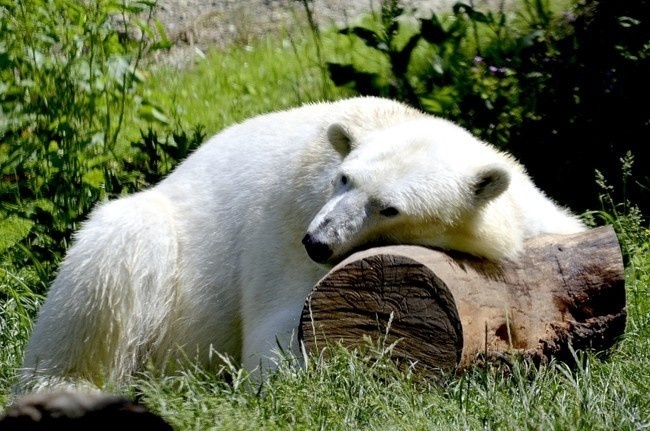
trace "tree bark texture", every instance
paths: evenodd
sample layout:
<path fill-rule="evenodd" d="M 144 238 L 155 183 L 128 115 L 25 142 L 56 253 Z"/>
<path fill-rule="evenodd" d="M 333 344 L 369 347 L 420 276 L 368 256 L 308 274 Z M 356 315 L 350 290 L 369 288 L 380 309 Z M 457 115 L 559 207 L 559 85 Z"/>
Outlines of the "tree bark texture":
<path fill-rule="evenodd" d="M 332 269 L 313 289 L 306 301 L 301 318 L 299 335 L 308 350 L 317 351 L 329 343 L 341 342 L 347 347 L 361 346 L 365 337 L 383 340 L 384 345 L 395 344 L 391 355 L 401 366 L 414 365 L 428 374 L 464 368 L 480 357 L 492 358 L 516 353 L 539 363 L 554 357 L 563 361 L 571 361 L 571 350 L 593 349 L 600 351 L 611 347 L 624 332 L 626 319 L 624 276 L 621 251 L 612 227 L 601 227 L 572 235 L 547 235 L 528 240 L 524 254 L 515 261 L 494 262 L 462 254 L 439 251 L 417 246 L 390 246 L 373 248 L 353 254 Z"/>

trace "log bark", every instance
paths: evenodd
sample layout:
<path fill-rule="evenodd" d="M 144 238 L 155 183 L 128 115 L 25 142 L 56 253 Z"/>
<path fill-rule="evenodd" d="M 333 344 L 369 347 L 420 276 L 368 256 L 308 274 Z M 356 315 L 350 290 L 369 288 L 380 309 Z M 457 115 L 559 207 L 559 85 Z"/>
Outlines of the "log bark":
<path fill-rule="evenodd" d="M 462 254 L 439 251 L 416 246 L 389 246 L 370 249 L 353 254 L 332 269 L 313 289 L 306 301 L 301 318 L 299 336 L 308 350 L 318 351 L 328 343 L 340 342 L 347 347 L 358 347 L 366 343 L 364 336 L 383 340 L 384 345 L 394 344 L 392 356 L 400 366 L 414 365 L 429 375 L 439 375 L 440 370 L 446 371 L 462 369 L 479 358 L 518 354 L 541 363 L 553 357 L 563 361 L 571 361 L 571 350 L 592 349 L 600 351 L 610 348 L 624 332 L 626 317 L 623 265 L 619 244 L 612 227 L 601 227 L 572 235 L 548 235 L 528 240 L 524 254 L 515 261 L 494 262 Z"/>

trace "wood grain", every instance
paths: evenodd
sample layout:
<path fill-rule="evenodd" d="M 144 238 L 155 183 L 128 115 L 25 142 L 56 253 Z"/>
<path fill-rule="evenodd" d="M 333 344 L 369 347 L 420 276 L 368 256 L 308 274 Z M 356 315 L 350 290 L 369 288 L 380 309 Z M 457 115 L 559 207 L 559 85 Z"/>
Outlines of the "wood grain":
<path fill-rule="evenodd" d="M 462 254 L 439 251 L 416 246 L 391 246 L 374 248 L 355 253 L 332 269 L 312 290 L 303 309 L 299 334 L 308 349 L 317 351 L 328 342 L 342 342 L 347 348 L 362 345 L 364 337 L 383 337 L 386 344 L 397 342 L 392 354 L 396 361 L 403 365 L 415 363 L 424 371 L 431 374 L 467 366 L 479 355 L 520 354 L 539 362 L 555 357 L 561 360 L 571 359 L 571 348 L 603 350 L 611 347 L 624 331 L 626 318 L 623 262 L 616 235 L 611 227 L 601 227 L 570 236 L 550 235 L 527 241 L 525 253 L 515 261 L 494 262 Z"/>

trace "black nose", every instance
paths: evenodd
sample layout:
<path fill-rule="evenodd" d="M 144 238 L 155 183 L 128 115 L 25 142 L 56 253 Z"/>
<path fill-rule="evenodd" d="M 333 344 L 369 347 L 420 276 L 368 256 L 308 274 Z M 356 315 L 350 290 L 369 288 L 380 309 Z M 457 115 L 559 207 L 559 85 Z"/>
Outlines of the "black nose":
<path fill-rule="evenodd" d="M 318 263 L 326 263 L 333 253 L 327 244 L 322 243 L 313 239 L 313 238 L 310 234 L 306 234 L 302 241 L 310 258 Z"/>

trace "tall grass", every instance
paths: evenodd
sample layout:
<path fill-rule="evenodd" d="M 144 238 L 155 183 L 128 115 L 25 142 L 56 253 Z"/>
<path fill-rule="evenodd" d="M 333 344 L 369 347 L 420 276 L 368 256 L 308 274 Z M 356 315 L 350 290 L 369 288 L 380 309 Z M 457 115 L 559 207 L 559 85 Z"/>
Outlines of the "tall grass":
<path fill-rule="evenodd" d="M 565 364 L 553 362 L 537 370 L 526 363 L 515 362 L 508 374 L 475 368 L 441 386 L 429 385 L 395 370 L 386 356 L 374 362 L 343 349 L 336 349 L 326 362 L 312 358 L 311 367 L 305 370 L 285 366 L 258 387 L 251 387 L 245 376 L 231 383 L 199 371 L 189 372 L 182 376 L 143 380 L 137 388 L 148 405 L 168 419 L 180 430 L 223 429 L 375 429 L 380 430 L 469 429 L 520 430 L 524 429 L 581 430 L 628 430 L 641 429 L 650 425 L 649 404 L 646 395 L 648 357 L 646 353 L 631 359 L 628 345 L 624 342 L 609 361 L 604 361 L 593 355 L 580 354 L 578 369 L 571 369 Z M 635 347 L 648 351 L 647 329 L 644 341 Z"/>

